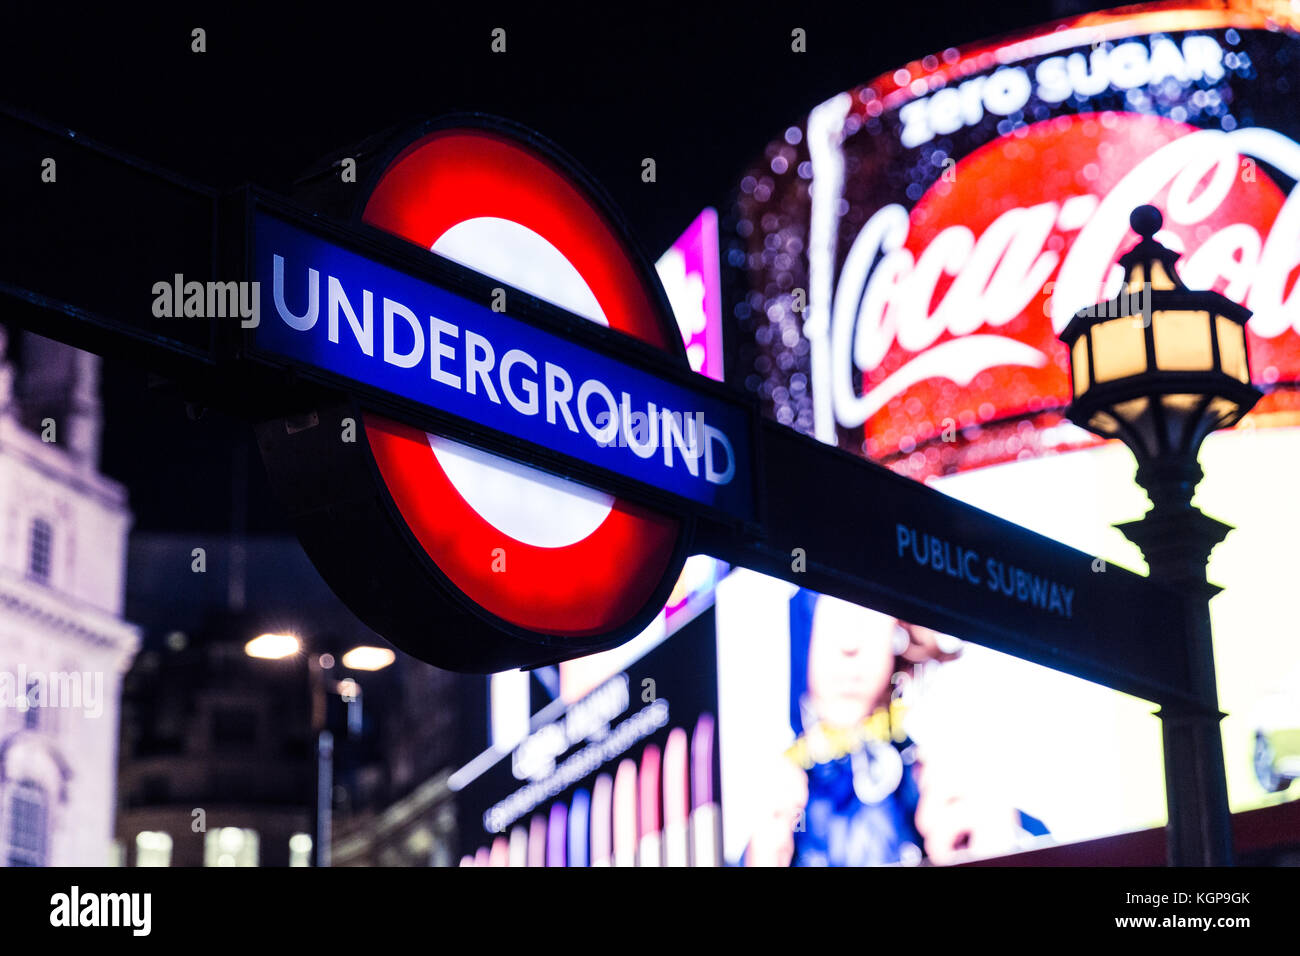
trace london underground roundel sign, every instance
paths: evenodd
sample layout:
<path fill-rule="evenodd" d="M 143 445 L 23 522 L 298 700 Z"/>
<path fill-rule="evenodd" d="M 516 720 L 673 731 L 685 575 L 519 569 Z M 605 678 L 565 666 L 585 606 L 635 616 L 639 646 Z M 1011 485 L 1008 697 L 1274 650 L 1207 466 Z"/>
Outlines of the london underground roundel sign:
<path fill-rule="evenodd" d="M 355 486 L 377 492 L 339 490 L 325 508 L 299 508 L 300 536 L 327 579 L 365 621 L 413 655 L 452 669 L 491 670 L 540 664 L 613 646 L 641 631 L 661 608 L 685 558 L 691 519 L 659 512 L 514 460 L 345 404 L 336 413 L 359 415 L 364 438 L 355 443 L 369 459 L 355 476 Z M 359 215 L 363 222 L 601 325 L 620 331 L 686 362 L 683 346 L 657 278 L 597 189 L 566 158 L 534 135 L 497 121 L 433 126 L 399 152 L 377 176 Z M 342 475 L 359 470 L 351 449 L 322 450 L 321 467 Z M 337 521 L 379 527 L 340 537 Z M 340 540 L 350 541 L 356 554 L 341 553 Z M 350 479 L 323 479 L 350 486 Z"/>

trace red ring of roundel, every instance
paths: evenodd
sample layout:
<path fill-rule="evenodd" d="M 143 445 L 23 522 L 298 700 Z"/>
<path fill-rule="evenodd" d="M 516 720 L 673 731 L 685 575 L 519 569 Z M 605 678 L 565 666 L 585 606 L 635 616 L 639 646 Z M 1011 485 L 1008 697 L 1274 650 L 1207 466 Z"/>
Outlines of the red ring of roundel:
<path fill-rule="evenodd" d="M 401 516 L 431 559 L 456 587 L 485 610 L 519 627 L 552 636 L 589 637 L 616 630 L 642 610 L 662 580 L 681 534 L 681 522 L 617 498 L 606 520 L 584 540 L 559 548 L 534 547 L 507 536 L 483 519 L 454 488 L 420 430 L 368 413 L 364 422 L 376 463 Z M 428 249 L 451 227 L 470 218 L 491 216 L 512 220 L 534 231 L 554 245 L 583 276 L 612 327 L 663 349 L 669 345 L 653 294 L 622 250 L 625 245 L 588 196 L 546 160 L 503 134 L 472 128 L 433 131 L 404 150 L 383 174 L 367 202 L 363 221 Z"/>

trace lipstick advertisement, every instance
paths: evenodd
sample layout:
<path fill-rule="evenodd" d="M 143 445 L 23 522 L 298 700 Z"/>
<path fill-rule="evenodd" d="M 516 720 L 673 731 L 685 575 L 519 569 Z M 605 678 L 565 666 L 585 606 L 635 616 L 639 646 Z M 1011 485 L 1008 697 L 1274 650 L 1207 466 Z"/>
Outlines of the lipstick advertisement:
<path fill-rule="evenodd" d="M 719 866 L 722 862 L 717 750 L 717 686 L 713 610 L 693 610 L 691 619 L 671 634 L 661 625 L 641 636 L 622 659 L 604 654 L 556 667 L 493 677 L 480 704 L 497 719 L 491 722 L 492 741 L 452 777 L 466 866 Z M 503 715 L 512 709 L 520 716 L 516 723 Z"/>

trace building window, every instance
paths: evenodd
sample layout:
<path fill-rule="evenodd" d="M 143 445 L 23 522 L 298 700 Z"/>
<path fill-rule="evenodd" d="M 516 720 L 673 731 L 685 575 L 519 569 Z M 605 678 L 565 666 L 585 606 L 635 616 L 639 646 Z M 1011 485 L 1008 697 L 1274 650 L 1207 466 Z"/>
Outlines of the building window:
<path fill-rule="evenodd" d="M 53 530 L 51 524 L 43 518 L 35 518 L 31 525 L 28 573 L 31 578 L 44 584 L 49 584 L 52 565 Z"/>
<path fill-rule="evenodd" d="M 136 867 L 170 867 L 173 842 L 171 836 L 165 832 L 159 831 L 143 831 L 136 835 Z"/>
<path fill-rule="evenodd" d="M 39 867 L 46 865 L 48 806 L 44 788 L 29 779 L 18 782 L 10 796 L 8 836 L 8 865 L 12 867 L 30 866 Z"/>
<path fill-rule="evenodd" d="M 289 867 L 310 867 L 312 844 L 312 839 L 309 834 L 300 832 L 292 835 L 289 841 Z"/>
<path fill-rule="evenodd" d="M 206 831 L 204 849 L 204 867 L 256 867 L 258 863 L 258 834 L 254 830 L 231 827 L 225 827 Z"/>

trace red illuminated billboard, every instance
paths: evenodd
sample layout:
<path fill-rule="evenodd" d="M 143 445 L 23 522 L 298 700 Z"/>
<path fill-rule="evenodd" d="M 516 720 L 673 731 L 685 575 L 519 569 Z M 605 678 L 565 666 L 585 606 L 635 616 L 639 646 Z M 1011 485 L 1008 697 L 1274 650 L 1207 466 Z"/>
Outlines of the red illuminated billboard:
<path fill-rule="evenodd" d="M 780 421 L 920 478 L 1095 441 L 1069 425 L 1056 429 L 1070 394 L 1065 352 L 1055 337 L 1076 310 L 1113 295 L 1119 286 L 1114 262 L 1132 241 L 1127 216 L 1136 205 L 1153 203 L 1165 212 L 1161 241 L 1183 254 L 1179 270 L 1191 288 L 1213 288 L 1253 310 L 1249 346 L 1258 384 L 1269 393 L 1252 415 L 1254 424 L 1294 423 L 1300 406 L 1300 299 L 1294 289 L 1300 258 L 1300 121 L 1291 105 L 1300 40 L 1263 14 L 1268 5 L 1168 4 L 1092 15 L 992 43 L 928 56 L 822 102 L 773 144 L 742 180 L 727 262 L 744 270 L 745 294 L 732 311 L 739 333 L 735 373 Z"/>

